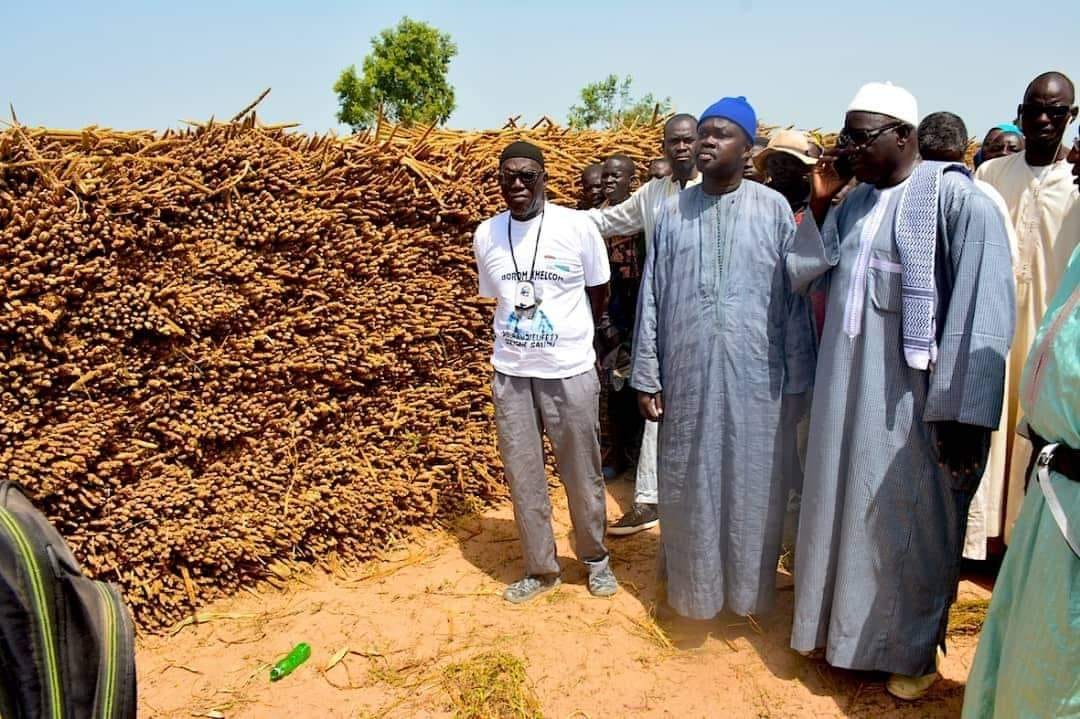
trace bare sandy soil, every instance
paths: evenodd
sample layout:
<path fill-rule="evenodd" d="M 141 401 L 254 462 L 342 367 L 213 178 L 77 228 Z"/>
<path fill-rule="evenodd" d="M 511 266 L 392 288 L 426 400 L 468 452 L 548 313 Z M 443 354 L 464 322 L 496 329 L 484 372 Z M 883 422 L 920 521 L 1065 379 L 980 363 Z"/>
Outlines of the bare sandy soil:
<path fill-rule="evenodd" d="M 521 554 L 509 504 L 458 520 L 449 530 L 419 535 L 378 562 L 351 569 L 294 576 L 283 591 L 266 586 L 203 609 L 202 622 L 182 625 L 169 634 L 138 639 L 140 717 L 449 717 L 455 710 L 442 676 L 446 666 L 494 649 L 521 657 L 545 717 L 589 719 L 604 717 L 957 717 L 977 637 L 951 637 L 941 679 L 926 698 L 910 705 L 885 693 L 881 675 L 838 670 L 796 654 L 788 648 L 792 606 L 791 577 L 779 572 L 780 602 L 773 614 L 749 620 L 728 615 L 706 622 L 664 618 L 654 623 L 656 530 L 609 543 L 622 589 L 612 600 L 589 596 L 583 568 L 572 559 L 566 503 L 556 491 L 555 523 L 564 570 L 563 586 L 525 606 L 511 606 L 499 597 L 506 583 L 519 577 Z M 269 665 L 301 640 L 312 644 L 312 658 L 291 676 L 271 685 L 268 678 Z M 613 520 L 629 500 L 630 482 L 609 484 L 609 514 Z M 964 580 L 960 596 L 988 597 L 987 589 Z"/>

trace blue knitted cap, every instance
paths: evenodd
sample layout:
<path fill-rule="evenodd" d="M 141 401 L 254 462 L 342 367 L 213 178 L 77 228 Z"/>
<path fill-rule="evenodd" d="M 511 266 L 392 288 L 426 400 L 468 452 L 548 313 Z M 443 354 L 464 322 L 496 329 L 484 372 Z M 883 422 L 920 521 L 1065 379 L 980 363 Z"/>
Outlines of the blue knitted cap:
<path fill-rule="evenodd" d="M 741 127 L 746 133 L 752 144 L 756 137 L 757 122 L 755 111 L 743 95 L 736 97 L 724 97 L 711 105 L 700 115 L 699 124 L 709 118 L 716 117 L 727 119 Z"/>

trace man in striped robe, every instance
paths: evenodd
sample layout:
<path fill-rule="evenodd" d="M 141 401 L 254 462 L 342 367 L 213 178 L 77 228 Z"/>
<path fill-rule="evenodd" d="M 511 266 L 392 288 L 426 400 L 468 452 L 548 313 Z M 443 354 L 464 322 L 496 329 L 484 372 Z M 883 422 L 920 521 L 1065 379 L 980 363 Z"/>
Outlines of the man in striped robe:
<path fill-rule="evenodd" d="M 814 220 L 801 222 L 786 266 L 796 291 L 827 290 L 826 316 L 818 355 L 796 555 L 792 648 L 807 653 L 824 648 L 828 663 L 843 668 L 890 672 L 888 691 L 906 700 L 921 696 L 936 679 L 937 648 L 943 644 L 949 607 L 955 594 L 968 507 L 985 465 L 991 431 L 999 425 L 1006 356 L 1015 321 L 1010 252 L 1004 221 L 993 202 L 977 189 L 963 169 L 944 163 L 925 163 L 916 170 L 917 102 L 906 90 L 882 82 L 862 87 L 849 108 L 838 145 L 850 170 L 836 167 L 834 153 L 815 167 L 811 204 Z M 831 211 L 831 200 L 848 181 L 848 170 L 862 183 Z M 909 203 L 909 194 L 925 201 Z"/>
<path fill-rule="evenodd" d="M 784 197 L 761 184 L 744 180 L 742 170 L 756 134 L 756 114 L 744 98 L 723 98 L 705 111 L 698 125 L 697 165 L 703 181 L 668 200 L 660 212 L 641 287 L 636 326 L 631 380 L 646 418 L 659 422 L 659 515 L 661 531 L 660 561 L 669 605 L 681 616 L 709 620 L 724 609 L 740 615 L 767 613 L 776 596 L 776 572 L 791 471 L 799 414 L 782 412 L 785 403 L 807 393 L 813 372 L 813 340 L 806 300 L 793 292 L 784 272 L 784 260 L 795 231 L 794 217 Z M 790 401 L 791 408 L 804 407 L 804 402 Z"/>

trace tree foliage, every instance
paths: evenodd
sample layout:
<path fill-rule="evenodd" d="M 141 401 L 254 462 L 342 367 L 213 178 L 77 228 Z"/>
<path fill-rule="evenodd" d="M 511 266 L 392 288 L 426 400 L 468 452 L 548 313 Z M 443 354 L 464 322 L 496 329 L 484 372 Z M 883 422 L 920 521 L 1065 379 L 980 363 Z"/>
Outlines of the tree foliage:
<path fill-rule="evenodd" d="M 569 125 L 574 129 L 597 128 L 607 129 L 625 124 L 651 121 L 659 103 L 659 114 L 667 114 L 671 109 L 670 96 L 659 101 L 651 92 L 635 100 L 631 93 L 632 78 L 628 75 L 621 80 L 614 73 L 603 80 L 585 85 L 580 92 L 581 103 L 572 105 L 569 110 Z"/>
<path fill-rule="evenodd" d="M 346 68 L 333 86 L 339 101 L 338 121 L 349 125 L 355 132 L 375 124 L 380 106 L 385 117 L 402 124 L 445 122 L 455 108 L 454 90 L 446 80 L 450 61 L 457 53 L 457 46 L 448 35 L 425 23 L 404 17 L 396 27 L 383 30 L 371 40 L 372 50 L 363 60 L 362 74 L 358 74 L 355 64 Z"/>

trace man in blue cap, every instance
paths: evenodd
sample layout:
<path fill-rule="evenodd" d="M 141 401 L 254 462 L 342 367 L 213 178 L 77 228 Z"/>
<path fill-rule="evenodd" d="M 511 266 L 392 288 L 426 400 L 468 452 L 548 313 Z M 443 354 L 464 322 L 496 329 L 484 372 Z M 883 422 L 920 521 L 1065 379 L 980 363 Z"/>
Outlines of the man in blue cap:
<path fill-rule="evenodd" d="M 756 115 L 744 97 L 722 99 L 708 108 L 699 119 L 696 164 L 703 181 L 667 201 L 660 213 L 642 283 L 630 384 L 637 390 L 643 415 L 659 424 L 659 503 L 662 577 L 667 581 L 667 602 L 679 615 L 706 620 L 726 609 L 741 615 L 764 613 L 772 607 L 789 479 L 783 475 L 799 417 L 780 411 L 786 394 L 805 394 L 813 376 L 814 347 L 806 300 L 792 293 L 784 271 L 785 257 L 796 230 L 793 216 L 785 197 L 761 184 L 744 180 L 743 170 L 756 134 Z"/>

